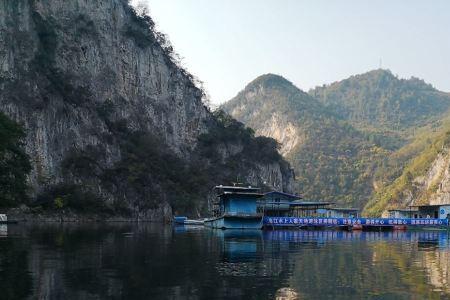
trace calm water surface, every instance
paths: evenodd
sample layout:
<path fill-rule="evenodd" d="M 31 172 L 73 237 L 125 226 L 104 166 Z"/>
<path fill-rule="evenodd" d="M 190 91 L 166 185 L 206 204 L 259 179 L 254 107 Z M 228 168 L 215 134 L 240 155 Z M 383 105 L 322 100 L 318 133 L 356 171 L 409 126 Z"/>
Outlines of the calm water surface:
<path fill-rule="evenodd" d="M 0 229 L 0 299 L 356 299 L 450 299 L 450 247 L 447 232 L 385 232 L 291 231 L 217 231 L 201 228 L 177 228 L 152 224 L 135 225 L 129 224 L 114 225 L 90 224 L 81 225 L 65 224 L 23 224 Z"/>

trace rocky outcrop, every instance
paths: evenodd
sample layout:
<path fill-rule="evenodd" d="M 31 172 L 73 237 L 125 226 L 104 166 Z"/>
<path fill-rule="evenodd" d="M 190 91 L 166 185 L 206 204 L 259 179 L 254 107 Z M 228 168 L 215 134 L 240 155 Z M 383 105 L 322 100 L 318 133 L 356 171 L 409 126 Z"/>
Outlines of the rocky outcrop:
<path fill-rule="evenodd" d="M 366 208 L 368 212 L 382 212 L 383 215 L 388 215 L 388 209 L 403 209 L 413 205 L 425 205 L 450 204 L 450 169 L 449 132 L 444 132 L 438 138 L 415 157 L 410 160 L 403 168 L 403 173 L 388 185 L 382 186 L 371 200 Z"/>
<path fill-rule="evenodd" d="M 432 205 L 439 204 L 446 204 L 450 203 L 450 176 L 449 172 L 450 168 L 450 154 L 448 149 L 443 149 L 443 151 L 436 156 L 426 173 L 413 179 L 412 189 L 404 191 L 404 195 L 410 195 L 403 200 L 404 204 L 428 204 Z"/>
<path fill-rule="evenodd" d="M 16 1 L 0 0 L 0 110 L 23 124 L 27 131 L 26 149 L 32 160 L 33 170 L 29 177 L 32 197 L 49 187 L 65 183 L 74 184 L 95 193 L 107 202 L 114 203 L 119 199 L 134 209 L 133 202 L 143 198 L 143 194 L 155 193 L 160 202 L 167 202 L 163 185 L 155 179 L 140 184 L 146 188 L 132 192 L 125 182 L 131 176 L 117 176 L 118 169 L 123 168 L 124 152 L 130 143 L 128 139 L 136 133 L 155 136 L 155 146 L 165 150 L 158 151 L 161 157 L 165 152 L 173 154 L 172 159 L 188 162 L 195 151 L 199 135 L 208 132 L 214 118 L 202 102 L 203 92 L 197 88 L 191 75 L 177 66 L 171 56 L 172 50 L 162 35 L 152 29 L 154 25 L 150 18 L 137 16 L 126 0 L 71 1 L 57 0 L 20 0 Z M 82 174 L 67 167 L 76 164 L 79 170 L 80 161 L 87 162 L 87 171 Z M 290 181 L 278 173 L 277 182 Z M 147 214 L 140 209 L 135 215 Z M 104 184 L 108 173 L 110 182 Z"/>
<path fill-rule="evenodd" d="M 303 143 L 303 141 L 305 138 L 301 133 L 298 127 L 291 122 L 287 121 L 281 116 L 276 112 L 267 122 L 256 130 L 256 133 L 259 135 L 272 137 L 280 143 L 280 153 L 284 156 L 288 155 L 298 146 Z"/>

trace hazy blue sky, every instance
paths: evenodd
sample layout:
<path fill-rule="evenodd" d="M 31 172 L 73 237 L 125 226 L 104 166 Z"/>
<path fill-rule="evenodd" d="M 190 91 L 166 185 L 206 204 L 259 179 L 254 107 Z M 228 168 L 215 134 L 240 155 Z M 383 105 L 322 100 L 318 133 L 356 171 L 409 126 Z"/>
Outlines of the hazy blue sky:
<path fill-rule="evenodd" d="M 282 75 L 304 90 L 320 85 L 343 79 L 351 75 L 368 71 L 379 67 L 381 58 L 383 68 L 389 68 L 393 73 L 405 78 L 415 76 L 424 79 L 443 91 L 450 91 L 450 1 L 446 0 L 326 0 L 146 0 L 149 5 L 151 15 L 158 25 L 159 30 L 167 34 L 181 56 L 187 69 L 205 83 L 213 103 L 220 103 L 233 97 L 249 82 L 259 75 L 270 72 Z"/>

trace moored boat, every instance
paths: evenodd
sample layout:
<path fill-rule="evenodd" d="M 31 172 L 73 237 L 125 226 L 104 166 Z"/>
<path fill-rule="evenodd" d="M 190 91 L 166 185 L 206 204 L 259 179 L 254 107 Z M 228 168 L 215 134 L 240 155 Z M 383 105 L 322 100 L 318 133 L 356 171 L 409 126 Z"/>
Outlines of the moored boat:
<path fill-rule="evenodd" d="M 185 219 L 184 225 L 204 225 L 204 220 L 197 220 L 191 219 L 187 219 L 186 221 Z"/>
<path fill-rule="evenodd" d="M 201 220 L 189 219 L 187 217 L 183 216 L 175 216 L 173 220 L 174 223 L 178 225 L 204 225 L 204 219 Z"/>

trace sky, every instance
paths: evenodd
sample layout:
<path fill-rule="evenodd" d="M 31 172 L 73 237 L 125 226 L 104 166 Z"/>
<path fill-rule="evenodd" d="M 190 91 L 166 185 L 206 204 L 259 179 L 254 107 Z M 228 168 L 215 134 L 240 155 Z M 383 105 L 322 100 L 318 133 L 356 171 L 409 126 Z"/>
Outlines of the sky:
<path fill-rule="evenodd" d="M 268 73 L 275 73 L 283 76 L 305 91 L 319 85 L 327 84 L 381 67 L 390 70 L 401 78 L 419 77 L 441 90 L 450 92 L 450 1 L 445 0 L 283 0 L 134 0 L 147 3 L 158 30 L 168 35 L 176 51 L 183 59 L 183 66 L 203 82 L 213 104 L 219 104 L 233 97 L 257 76 Z"/>

